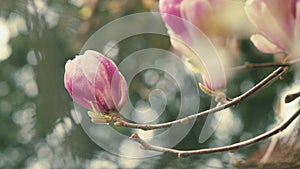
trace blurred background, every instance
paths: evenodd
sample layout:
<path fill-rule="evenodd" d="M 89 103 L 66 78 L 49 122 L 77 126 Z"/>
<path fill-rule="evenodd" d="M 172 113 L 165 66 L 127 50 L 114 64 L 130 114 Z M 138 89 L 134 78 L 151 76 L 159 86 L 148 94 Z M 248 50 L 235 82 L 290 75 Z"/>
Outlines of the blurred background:
<path fill-rule="evenodd" d="M 83 45 L 90 36 L 102 26 L 122 16 L 139 12 L 158 11 L 158 0 L 1 0 L 0 11 L 0 150 L 0 168 L 10 169 L 17 168 L 43 169 L 58 168 L 89 168 L 93 169 L 104 168 L 112 169 L 123 168 L 229 168 L 241 167 L 240 161 L 245 161 L 261 157 L 263 153 L 259 153 L 261 149 L 265 149 L 270 139 L 261 142 L 232 152 L 226 152 L 194 156 L 180 159 L 173 155 L 167 154 L 144 159 L 130 159 L 112 154 L 104 150 L 93 142 L 83 130 L 76 116 L 73 103 L 63 85 L 64 66 L 67 60 L 75 57 L 80 51 Z M 299 100 L 294 101 L 292 106 L 279 108 L 284 94 L 294 92 L 300 89 L 299 83 L 300 79 L 299 70 L 293 69 L 283 77 L 284 78 L 260 92 L 250 97 L 236 107 L 226 111 L 222 121 L 217 130 L 210 139 L 203 143 L 198 142 L 199 134 L 206 118 L 198 119 L 189 133 L 175 148 L 180 149 L 192 149 L 220 146 L 247 139 L 259 134 L 276 125 L 277 117 L 276 112 L 292 113 L 300 105 Z M 149 69 L 139 73 L 130 84 L 130 99 L 136 107 L 148 106 L 147 93 L 159 86 L 164 85 L 169 100 L 160 122 L 169 121 L 176 118 L 179 109 L 180 93 L 172 78 L 158 70 Z M 155 35 L 141 35 L 129 38 L 116 45 L 108 44 L 103 50 L 111 49 L 110 56 L 117 64 L 134 51 L 151 47 L 172 50 L 168 38 Z M 272 69 L 261 69 L 257 70 L 245 70 L 237 72 L 229 79 L 227 93 L 228 97 L 234 97 L 244 92 L 272 71 Z M 247 37 L 237 37 L 239 53 L 236 57 L 234 65 L 240 65 L 246 62 L 271 62 L 275 60 L 273 56 L 262 54 L 251 44 Z M 201 103 L 198 111 L 208 109 L 211 105 L 211 98 L 200 91 Z M 292 138 L 299 141 L 299 133 Z M 131 148 L 123 146 L 125 152 Z M 242 5 L 243 1 L 237 2 Z M 299 152 L 299 147 L 295 153 Z"/>

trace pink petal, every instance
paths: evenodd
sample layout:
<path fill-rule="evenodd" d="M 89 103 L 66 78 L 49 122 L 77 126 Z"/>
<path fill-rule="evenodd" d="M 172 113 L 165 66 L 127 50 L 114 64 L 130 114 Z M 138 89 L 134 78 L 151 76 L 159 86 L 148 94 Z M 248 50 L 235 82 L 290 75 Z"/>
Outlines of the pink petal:
<path fill-rule="evenodd" d="M 160 0 L 159 5 L 160 12 L 165 23 L 175 34 L 180 34 L 184 32 L 185 32 L 185 28 L 183 22 L 180 18 L 181 18 L 180 10 L 180 6 L 182 2 L 182 0 Z"/>
<path fill-rule="evenodd" d="M 94 101 L 94 92 L 92 88 L 90 87 L 91 85 L 84 75 L 83 77 L 82 74 L 83 74 L 82 71 L 79 69 L 75 69 L 72 79 L 72 95 L 71 95 L 74 101 L 80 105 L 90 110 L 91 110 L 91 108 L 90 101 Z"/>
<path fill-rule="evenodd" d="M 93 97 L 92 98 L 92 94 L 88 89 L 89 84 L 86 83 L 88 82 L 85 77 L 80 74 L 82 74 L 82 70 L 80 69 L 78 69 L 78 58 L 75 58 L 75 59 L 67 61 L 66 65 L 65 66 L 65 70 L 64 83 L 67 90 L 76 103 L 88 109 L 92 109 L 91 108 L 89 101 L 91 101 Z M 85 91 L 83 92 L 82 90 L 84 87 Z"/>
<path fill-rule="evenodd" d="M 300 1 L 298 1 L 295 5 L 295 11 L 296 9 L 295 13 L 296 11 L 295 16 L 295 26 L 294 39 L 298 41 L 300 41 Z"/>
<path fill-rule="evenodd" d="M 221 76 L 218 78 L 212 77 L 205 73 L 202 74 L 202 79 L 205 86 L 209 89 L 213 91 L 219 90 L 223 90 L 226 89 L 227 85 L 227 81 L 225 77 L 221 77 Z"/>
<path fill-rule="evenodd" d="M 69 59 L 65 65 L 64 83 L 65 87 L 70 94 L 72 95 L 72 78 L 74 70 L 75 64 L 70 60 Z"/>
<path fill-rule="evenodd" d="M 125 104 L 127 100 L 128 94 L 128 89 L 126 81 L 122 75 L 118 72 L 113 77 L 111 86 L 112 94 L 112 98 L 117 110 L 120 111 L 120 110 Z"/>
<path fill-rule="evenodd" d="M 184 1 L 181 6 L 181 14 L 183 18 L 189 21 L 200 29 L 205 32 L 205 30 L 202 30 L 206 27 L 210 26 L 212 25 L 205 25 L 211 20 L 212 14 L 212 9 L 213 11 L 211 4 L 206 0 L 196 0 L 192 1 Z"/>
<path fill-rule="evenodd" d="M 215 35 L 218 34 L 223 34 L 227 30 L 223 28 L 227 26 L 219 19 L 222 18 L 223 13 L 226 7 L 226 1 L 222 0 L 192 0 L 194 1 L 184 0 L 181 6 L 181 17 L 189 21 L 196 26 L 202 31 L 206 34 L 210 35 L 211 34 Z"/>
<path fill-rule="evenodd" d="M 292 38 L 293 36 L 294 22 L 295 0 L 285 0 L 284 4 L 282 0 L 264 0 L 267 6 L 269 11 L 275 19 L 276 20 L 278 25 L 281 30 L 287 37 L 288 38 Z"/>
<path fill-rule="evenodd" d="M 294 57 L 299 57 L 300 55 L 300 1 L 296 1 L 298 2 L 295 5 L 295 25 L 294 36 L 294 40 L 291 48 L 292 52 L 292 55 L 296 56 Z"/>
<path fill-rule="evenodd" d="M 282 3 L 282 0 L 250 0 L 246 2 L 245 9 L 248 16 L 251 21 L 258 29 L 262 33 L 269 39 L 272 43 L 281 48 L 287 48 L 290 44 L 291 39 L 293 39 L 293 28 L 294 24 L 291 13 L 291 0 L 286 0 L 285 3 Z"/>
<path fill-rule="evenodd" d="M 261 52 L 268 53 L 275 53 L 282 52 L 282 49 L 275 45 L 263 36 L 259 34 L 255 34 L 257 35 L 252 35 L 251 38 L 250 38 L 253 43 Z"/>
<path fill-rule="evenodd" d="M 96 99 L 99 104 L 98 105 L 99 109 L 103 112 L 106 112 L 106 114 L 109 110 L 114 109 L 115 106 L 113 102 L 112 96 L 111 81 L 112 77 L 116 71 L 117 68 L 116 67 L 111 61 L 106 58 L 103 58 L 98 64 L 100 65 L 98 65 L 95 77 L 95 81 L 94 85 L 96 91 Z"/>

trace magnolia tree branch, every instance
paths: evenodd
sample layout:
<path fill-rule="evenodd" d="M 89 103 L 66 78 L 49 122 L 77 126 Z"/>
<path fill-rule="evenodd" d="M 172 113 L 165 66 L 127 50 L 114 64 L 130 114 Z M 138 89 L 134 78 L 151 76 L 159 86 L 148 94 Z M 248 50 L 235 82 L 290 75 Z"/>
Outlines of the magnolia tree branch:
<path fill-rule="evenodd" d="M 300 62 L 300 59 L 296 59 L 289 62 L 285 63 L 251 63 L 247 62 L 243 65 L 234 67 L 230 70 L 232 71 L 238 71 L 246 69 L 250 69 L 265 68 L 281 67 L 285 67 L 290 66 L 299 62 Z"/>
<path fill-rule="evenodd" d="M 269 75 L 247 91 L 239 96 L 224 104 L 205 111 L 194 114 L 183 118 L 168 122 L 164 123 L 156 124 L 141 124 L 131 123 L 126 121 L 120 117 L 116 116 L 114 116 L 112 120 L 114 121 L 116 126 L 121 126 L 131 128 L 136 128 L 145 130 L 149 130 L 163 128 L 172 126 L 172 125 L 186 122 L 190 120 L 205 116 L 212 113 L 215 113 L 230 107 L 236 105 L 248 97 L 274 80 L 280 77 L 283 73 L 287 71 L 288 70 L 284 67 L 279 67 Z"/>
<path fill-rule="evenodd" d="M 139 143 L 140 143 L 143 149 L 148 150 L 160 152 L 164 152 L 168 153 L 175 154 L 179 157 L 183 157 L 193 155 L 205 154 L 210 153 L 220 152 L 237 149 L 260 141 L 270 137 L 278 133 L 279 133 L 285 129 L 298 117 L 300 113 L 300 109 L 297 111 L 290 117 L 284 121 L 276 127 L 269 131 L 247 140 L 233 144 L 214 148 L 210 148 L 194 150 L 180 150 L 156 146 L 149 144 L 139 137 L 138 134 L 132 134 L 130 138 Z"/>

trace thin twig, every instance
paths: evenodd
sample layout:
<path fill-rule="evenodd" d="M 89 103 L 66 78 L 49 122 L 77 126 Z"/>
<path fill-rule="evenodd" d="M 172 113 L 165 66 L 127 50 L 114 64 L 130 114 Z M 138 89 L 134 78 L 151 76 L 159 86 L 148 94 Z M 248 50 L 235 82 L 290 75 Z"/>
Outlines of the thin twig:
<path fill-rule="evenodd" d="M 232 71 L 239 71 L 241 70 L 253 68 L 253 69 L 258 68 L 270 68 L 283 66 L 282 67 L 290 66 L 292 64 L 286 63 L 252 63 L 246 62 L 244 65 L 238 66 L 231 68 Z"/>
<path fill-rule="evenodd" d="M 252 63 L 246 62 L 244 65 L 238 66 L 231 68 L 231 71 L 238 71 L 246 69 L 250 69 L 265 68 L 282 67 L 285 67 L 290 66 L 296 63 L 300 62 L 300 59 L 296 59 L 289 62 L 285 63 Z"/>
<path fill-rule="evenodd" d="M 131 128 L 136 128 L 145 130 L 149 130 L 162 128 L 169 127 L 175 124 L 187 122 L 187 121 L 208 115 L 208 114 L 217 112 L 223 110 L 232 106 L 236 105 L 246 98 L 248 97 L 262 88 L 271 81 L 281 76 L 286 70 L 284 67 L 279 67 L 269 75 L 250 89 L 246 92 L 239 96 L 224 104 L 205 111 L 179 119 L 172 121 L 164 123 L 158 124 L 141 124 L 131 123 L 123 120 L 122 118 L 118 117 L 114 117 L 113 120 L 114 121 L 120 126 Z"/>
<path fill-rule="evenodd" d="M 298 117 L 300 113 L 300 109 L 294 113 L 291 117 L 284 121 L 276 127 L 269 131 L 247 140 L 233 144 L 214 148 L 201 149 L 195 150 L 189 150 L 187 151 L 174 149 L 161 147 L 152 145 L 149 144 L 139 137 L 138 134 L 132 134 L 131 138 L 135 141 L 141 144 L 145 150 L 150 150 L 160 152 L 164 152 L 168 153 L 175 154 L 179 157 L 183 157 L 192 155 L 196 155 L 210 153 L 220 152 L 237 149 L 260 141 L 270 137 L 278 133 L 279 133 L 285 129 Z"/>
<path fill-rule="evenodd" d="M 156 124 L 140 124 L 128 122 L 121 118 L 122 117 L 115 116 L 114 115 L 113 120 L 117 126 L 121 126 L 131 128 L 136 128 L 146 130 L 158 129 L 163 128 L 169 127 L 175 124 L 183 123 L 188 121 L 194 119 L 205 116 L 209 114 L 218 112 L 222 110 L 230 107 L 236 105 L 248 97 L 272 82 L 279 77 L 285 72 L 288 71 L 284 68 L 287 66 L 282 66 L 278 68 L 265 78 L 250 89 L 246 92 L 222 105 L 216 107 L 202 112 L 179 119 L 172 121 L 164 123 Z M 290 65 L 296 64 L 300 62 L 300 59 L 296 59 L 289 62 L 287 63 Z"/>

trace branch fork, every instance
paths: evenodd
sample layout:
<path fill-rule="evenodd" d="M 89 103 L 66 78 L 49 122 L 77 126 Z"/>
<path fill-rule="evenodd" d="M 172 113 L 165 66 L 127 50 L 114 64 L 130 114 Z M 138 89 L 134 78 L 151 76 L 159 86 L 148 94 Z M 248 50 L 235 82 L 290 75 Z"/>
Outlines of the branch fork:
<path fill-rule="evenodd" d="M 244 93 L 238 96 L 233 99 L 227 99 L 227 96 L 223 97 L 226 101 L 222 104 L 215 107 L 211 109 L 192 115 L 183 118 L 168 122 L 159 124 L 140 124 L 128 122 L 123 119 L 116 113 L 111 114 L 109 121 L 114 122 L 114 126 L 121 127 L 135 128 L 145 130 L 150 130 L 164 128 L 169 127 L 173 125 L 183 123 L 209 114 L 218 112 L 222 110 L 236 105 L 245 99 L 276 80 L 277 79 L 281 79 L 284 73 L 288 71 L 288 67 L 292 65 L 300 62 L 300 59 L 297 59 L 290 62 L 282 64 L 259 64 L 257 65 L 248 63 L 243 66 L 237 68 L 237 70 L 248 68 L 279 67 L 271 73 L 266 77 L 250 89 Z M 179 157 L 184 157 L 192 155 L 196 155 L 208 153 L 220 152 L 232 150 L 252 144 L 260 141 L 279 133 L 285 129 L 298 117 L 300 113 L 300 109 L 293 114 L 293 115 L 271 130 L 257 136 L 253 138 L 240 142 L 225 146 L 222 146 L 214 148 L 210 148 L 194 150 L 189 150 L 187 151 L 168 148 L 152 145 L 143 140 L 139 135 L 135 133 L 130 136 L 130 138 L 139 143 L 142 149 L 160 152 L 164 152 L 168 153 L 175 154 Z M 294 93 L 286 96 L 285 101 L 286 103 L 294 100 L 299 97 L 300 93 Z M 97 118 L 97 116 L 90 113 L 89 112 L 89 116 L 92 117 Z M 199 85 L 202 90 L 203 86 Z"/>

